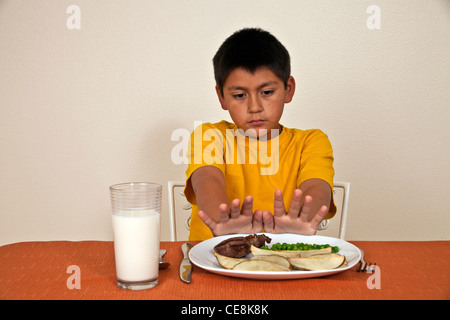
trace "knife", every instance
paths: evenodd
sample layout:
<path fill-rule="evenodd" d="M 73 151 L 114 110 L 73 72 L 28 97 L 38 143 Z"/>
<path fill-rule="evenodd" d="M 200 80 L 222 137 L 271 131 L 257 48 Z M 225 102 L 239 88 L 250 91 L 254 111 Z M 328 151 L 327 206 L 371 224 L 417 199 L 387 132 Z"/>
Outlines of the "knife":
<path fill-rule="evenodd" d="M 191 279 L 192 265 L 189 259 L 189 253 L 190 249 L 194 246 L 190 243 L 188 242 L 183 244 L 182 244 L 181 248 L 184 255 L 184 257 L 180 265 L 180 277 L 183 282 L 187 283 L 191 283 Z"/>

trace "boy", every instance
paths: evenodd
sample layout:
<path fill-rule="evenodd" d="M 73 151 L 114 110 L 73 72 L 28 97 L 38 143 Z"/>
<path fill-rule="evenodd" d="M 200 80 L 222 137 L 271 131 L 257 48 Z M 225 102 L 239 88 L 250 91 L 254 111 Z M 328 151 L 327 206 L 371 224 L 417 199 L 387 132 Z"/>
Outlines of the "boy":
<path fill-rule="evenodd" d="M 222 108 L 228 111 L 233 122 L 206 123 L 196 128 L 192 134 L 187 156 L 190 161 L 186 173 L 187 177 L 185 195 L 192 206 L 190 235 L 188 240 L 203 240 L 220 235 L 238 233 L 253 233 L 257 232 L 315 234 L 320 223 L 325 217 L 332 218 L 336 211 L 332 194 L 334 170 L 332 148 L 327 136 L 319 130 L 302 130 L 286 128 L 279 123 L 285 103 L 291 102 L 295 91 L 295 80 L 290 74 L 290 59 L 288 51 L 272 34 L 260 29 L 243 29 L 230 36 L 220 47 L 213 59 L 217 95 Z"/>

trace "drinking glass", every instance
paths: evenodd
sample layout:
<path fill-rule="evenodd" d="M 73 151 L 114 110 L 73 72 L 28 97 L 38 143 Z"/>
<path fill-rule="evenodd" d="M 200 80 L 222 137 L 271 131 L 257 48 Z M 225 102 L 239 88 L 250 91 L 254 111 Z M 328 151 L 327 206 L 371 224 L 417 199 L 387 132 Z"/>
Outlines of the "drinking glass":
<path fill-rule="evenodd" d="M 156 183 L 140 182 L 132 182 L 113 185 L 110 188 L 110 192 L 112 204 L 112 222 L 114 238 L 115 264 L 116 264 L 117 284 L 120 288 L 131 290 L 141 290 L 155 287 L 158 283 L 159 254 L 160 244 L 160 221 L 162 186 Z"/>

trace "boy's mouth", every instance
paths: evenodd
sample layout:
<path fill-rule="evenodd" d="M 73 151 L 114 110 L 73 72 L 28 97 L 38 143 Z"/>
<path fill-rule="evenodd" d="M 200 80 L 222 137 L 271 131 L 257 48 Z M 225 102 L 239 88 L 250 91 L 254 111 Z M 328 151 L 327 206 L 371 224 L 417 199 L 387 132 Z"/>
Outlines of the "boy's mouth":
<path fill-rule="evenodd" d="M 265 120 L 259 119 L 252 119 L 254 120 L 250 120 L 248 123 L 253 126 L 259 126 L 265 123 Z"/>

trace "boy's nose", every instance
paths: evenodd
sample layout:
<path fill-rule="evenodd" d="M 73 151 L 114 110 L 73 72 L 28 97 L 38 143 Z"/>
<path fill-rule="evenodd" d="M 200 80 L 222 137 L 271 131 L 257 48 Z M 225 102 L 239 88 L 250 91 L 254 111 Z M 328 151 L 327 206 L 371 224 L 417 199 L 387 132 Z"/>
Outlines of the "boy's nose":
<path fill-rule="evenodd" d="M 248 112 L 250 113 L 254 113 L 261 112 L 263 109 L 261 99 L 260 100 L 258 96 L 254 96 L 250 98 L 248 104 Z"/>

